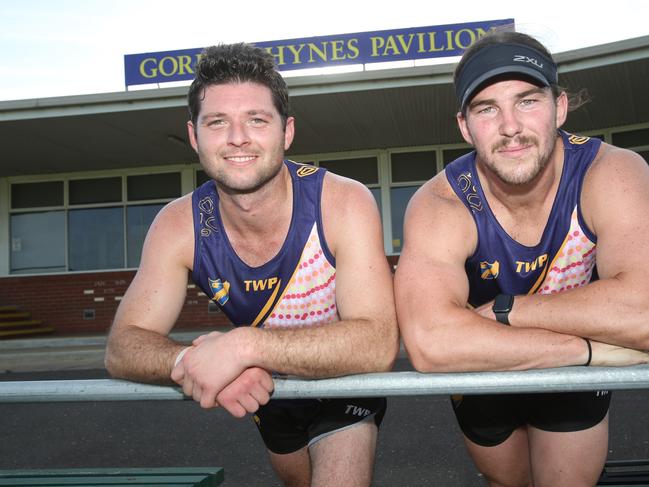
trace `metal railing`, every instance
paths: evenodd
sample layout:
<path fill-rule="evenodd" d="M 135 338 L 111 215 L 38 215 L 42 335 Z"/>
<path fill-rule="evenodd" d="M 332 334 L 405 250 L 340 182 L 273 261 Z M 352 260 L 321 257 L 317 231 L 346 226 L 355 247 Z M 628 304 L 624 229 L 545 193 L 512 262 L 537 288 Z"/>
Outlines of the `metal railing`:
<path fill-rule="evenodd" d="M 284 378 L 275 378 L 274 398 L 288 399 L 305 398 L 396 396 L 471 394 L 533 393 L 597 390 L 616 390 L 649 389 L 649 364 L 625 367 L 570 367 L 521 371 L 495 372 L 445 373 L 392 372 L 354 375 L 336 378 L 313 380 L 290 377 Z M 179 387 L 150 385 L 119 380 L 101 379 L 92 380 L 10 381 L 0 382 L 0 402 L 124 401 L 147 400 L 179 400 L 186 399 Z"/>

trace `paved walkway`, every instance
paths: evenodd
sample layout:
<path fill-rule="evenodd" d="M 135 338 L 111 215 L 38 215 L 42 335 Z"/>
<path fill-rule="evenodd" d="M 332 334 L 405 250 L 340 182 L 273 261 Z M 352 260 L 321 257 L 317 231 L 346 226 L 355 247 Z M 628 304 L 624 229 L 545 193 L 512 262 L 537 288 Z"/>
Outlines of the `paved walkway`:
<path fill-rule="evenodd" d="M 0 373 L 7 372 L 23 372 L 56 371 L 90 369 L 103 369 L 106 340 L 106 334 L 102 335 L 89 335 L 69 337 L 49 337 L 14 339 L 0 341 Z M 209 330 L 197 330 L 172 332 L 171 337 L 175 340 L 183 342 L 191 342 L 195 337 Z"/>

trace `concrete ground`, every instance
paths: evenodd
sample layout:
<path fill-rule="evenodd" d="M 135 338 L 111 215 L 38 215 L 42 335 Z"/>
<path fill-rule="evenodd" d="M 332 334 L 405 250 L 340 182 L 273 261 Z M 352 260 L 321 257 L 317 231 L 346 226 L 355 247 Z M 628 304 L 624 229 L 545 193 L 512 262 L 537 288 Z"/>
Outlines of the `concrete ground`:
<path fill-rule="evenodd" d="M 265 450 L 250 419 L 236 420 L 219 410 L 205 411 L 190 401 L 131 401 L 127 402 L 22 403 L 0 403 L 0 469 L 20 469 L 90 467 L 145 467 L 220 466 L 225 468 L 227 486 L 278 486 L 267 460 Z M 379 437 L 373 486 L 417 486 L 470 487 L 484 485 L 466 452 L 447 397 L 432 396 L 392 397 Z M 81 339 L 35 339 L 0 342 L 0 380 L 70 380 L 108 377 L 102 365 L 104 337 L 88 337 Z M 619 391 L 614 394 L 611 409 L 611 434 L 609 459 L 649 459 L 649 391 Z M 396 370 L 409 370 L 406 358 L 399 358 Z M 175 337 L 182 340 L 190 340 L 194 334 L 190 332 Z"/>

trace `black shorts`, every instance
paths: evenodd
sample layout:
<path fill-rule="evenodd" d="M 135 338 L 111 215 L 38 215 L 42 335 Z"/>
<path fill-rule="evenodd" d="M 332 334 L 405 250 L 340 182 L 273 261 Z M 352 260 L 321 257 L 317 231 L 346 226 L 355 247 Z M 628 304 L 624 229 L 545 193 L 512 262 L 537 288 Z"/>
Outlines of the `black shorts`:
<path fill-rule="evenodd" d="M 455 396 L 451 398 L 456 417 L 463 432 L 472 442 L 482 446 L 495 446 L 506 440 L 515 429 L 528 424 L 541 430 L 553 432 L 567 432 L 584 430 L 594 426 L 603 420 L 609 408 L 611 393 L 607 391 L 589 391 L 583 392 L 527 394 Z"/>
<path fill-rule="evenodd" d="M 305 446 L 310 445 L 322 438 L 336 431 L 346 428 L 362 421 L 372 421 L 379 427 L 385 413 L 387 402 L 385 398 L 338 398 L 334 399 L 316 399 L 272 400 L 266 405 L 261 407 L 253 417 L 267 448 L 271 451 L 278 454 L 286 454 L 296 451 Z"/>

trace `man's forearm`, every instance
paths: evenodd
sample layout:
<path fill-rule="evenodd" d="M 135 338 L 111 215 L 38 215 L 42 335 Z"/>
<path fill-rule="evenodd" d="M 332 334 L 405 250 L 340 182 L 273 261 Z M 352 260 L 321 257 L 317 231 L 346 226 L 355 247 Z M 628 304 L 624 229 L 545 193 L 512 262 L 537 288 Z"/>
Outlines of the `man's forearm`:
<path fill-rule="evenodd" d="M 591 338 L 598 341 L 643 350 L 649 349 L 649 301 L 640 289 L 628 290 L 628 283 L 614 278 L 600 280 L 583 287 L 552 295 L 539 295 L 519 296 L 515 298 L 509 321 L 513 327 L 543 328 L 562 333 Z"/>
<path fill-rule="evenodd" d="M 135 381 L 157 383 L 171 383 L 170 375 L 176 356 L 185 347 L 166 337 L 155 332 L 132 326 L 124 326 L 113 329 L 108 339 L 105 362 L 107 369 L 112 376 Z"/>
<path fill-rule="evenodd" d="M 519 370 L 580 365 L 586 364 L 588 357 L 588 348 L 586 342 L 579 337 L 558 333 L 543 329 L 515 329 L 479 315 L 474 311 L 453 304 L 443 307 L 429 307 L 403 317 L 402 330 L 407 351 L 413 365 L 419 372 L 454 372 Z"/>
<path fill-rule="evenodd" d="M 388 324 L 382 325 L 361 319 L 342 321 L 319 326 L 290 329 L 276 329 L 240 328 L 233 331 L 239 334 L 236 338 L 249 365 L 288 374 L 314 378 L 338 376 L 342 375 L 390 370 L 398 352 L 398 336 L 396 328 Z"/>

